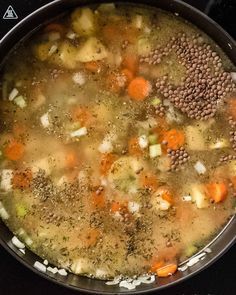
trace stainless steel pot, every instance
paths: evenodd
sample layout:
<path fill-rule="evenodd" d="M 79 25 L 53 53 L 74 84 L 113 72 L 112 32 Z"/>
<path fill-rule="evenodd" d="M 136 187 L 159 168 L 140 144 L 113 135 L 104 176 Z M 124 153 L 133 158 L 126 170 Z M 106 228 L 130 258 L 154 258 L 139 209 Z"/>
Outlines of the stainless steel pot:
<path fill-rule="evenodd" d="M 236 217 L 232 217 L 220 234 L 213 240 L 210 246 L 212 252 L 208 254 L 205 259 L 199 262 L 184 272 L 178 272 L 171 277 L 160 279 L 155 283 L 148 285 L 143 284 L 137 287 L 136 290 L 129 291 L 118 286 L 108 286 L 102 281 L 70 274 L 66 277 L 64 277 L 50 273 L 43 273 L 34 268 L 33 265 L 36 260 L 41 261 L 43 260 L 27 249 L 25 256 L 11 244 L 12 234 L 6 226 L 0 220 L 0 244 L 13 256 L 27 267 L 43 277 L 56 283 L 75 290 L 98 294 L 120 294 L 125 293 L 134 294 L 138 294 L 160 290 L 176 284 L 188 279 L 199 272 L 203 270 L 219 258 L 236 240 Z M 9 53 L 17 43 L 27 37 L 44 24 L 54 18 L 77 6 L 102 3 L 107 1 L 83 0 L 55 0 L 35 11 L 21 21 L 0 40 L 0 61 L 1 67 L 3 67 Z M 138 3 L 160 8 L 168 11 L 177 13 L 182 17 L 194 24 L 210 36 L 225 52 L 235 65 L 236 63 L 236 43 L 220 26 L 204 14 L 191 6 L 179 0 L 145 0 L 137 1 L 129 1 L 129 3 L 136 5 Z"/>

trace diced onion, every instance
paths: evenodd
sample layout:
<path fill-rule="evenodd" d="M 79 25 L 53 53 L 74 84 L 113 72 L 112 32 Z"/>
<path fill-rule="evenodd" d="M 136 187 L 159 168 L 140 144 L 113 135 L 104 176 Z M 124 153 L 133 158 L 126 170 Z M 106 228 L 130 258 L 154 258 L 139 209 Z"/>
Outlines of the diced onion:
<path fill-rule="evenodd" d="M 188 265 L 184 264 L 186 265 L 184 265 L 180 267 L 178 267 L 178 270 L 183 272 L 184 271 L 188 269 Z"/>
<path fill-rule="evenodd" d="M 48 56 L 50 56 L 58 50 L 58 46 L 55 44 L 53 45 L 52 45 L 48 52 Z"/>
<path fill-rule="evenodd" d="M 128 209 L 130 213 L 135 213 L 139 211 L 140 207 L 140 205 L 136 202 L 131 201 L 129 202 L 128 203 Z"/>
<path fill-rule="evenodd" d="M 18 248 L 20 249 L 24 249 L 25 247 L 25 245 L 15 236 L 13 236 L 12 240 L 11 240 L 13 244 L 14 245 Z"/>
<path fill-rule="evenodd" d="M 48 271 L 54 274 L 55 274 L 59 271 L 58 270 L 56 267 L 52 268 L 53 267 L 49 266 L 47 268 Z"/>
<path fill-rule="evenodd" d="M 12 189 L 12 185 L 13 171 L 12 169 L 3 169 L 1 172 L 1 177 L 0 188 L 5 191 L 10 191 Z"/>
<path fill-rule="evenodd" d="M 67 273 L 65 269 L 60 269 L 59 268 L 58 273 L 63 276 L 67 276 Z"/>
<path fill-rule="evenodd" d="M 85 84 L 85 78 L 83 74 L 79 72 L 73 74 L 72 79 L 74 82 L 75 83 L 81 86 L 84 84 Z"/>
<path fill-rule="evenodd" d="M 18 95 L 19 91 L 15 88 L 13 88 L 9 95 L 9 100 L 11 101 Z"/>
<path fill-rule="evenodd" d="M 76 34 L 75 32 L 71 31 L 69 31 L 66 35 L 67 38 L 73 40 L 75 39 L 77 35 Z"/>
<path fill-rule="evenodd" d="M 183 196 L 182 199 L 183 201 L 190 202 L 192 201 L 192 196 L 190 195 L 185 195 L 187 196 Z"/>
<path fill-rule="evenodd" d="M 141 149 L 145 149 L 148 145 L 148 140 L 146 135 L 142 135 L 138 138 L 138 142 Z"/>
<path fill-rule="evenodd" d="M 87 128 L 85 127 L 83 127 L 70 133 L 70 136 L 73 137 L 79 137 L 87 135 Z"/>
<path fill-rule="evenodd" d="M 24 254 L 25 254 L 25 249 L 19 249 L 20 252 Z"/>
<path fill-rule="evenodd" d="M 42 272 L 46 272 L 46 268 L 47 270 L 46 266 L 38 261 L 36 261 L 33 266 L 38 270 Z"/>
<path fill-rule="evenodd" d="M 115 277 L 112 281 L 108 281 L 104 284 L 109 285 L 115 285 L 119 284 L 119 283 L 121 280 L 121 276 L 119 276 Z"/>
<path fill-rule="evenodd" d="M 149 154 L 150 158 L 154 158 L 160 156 L 162 153 L 161 149 L 161 145 L 159 144 L 153 144 L 155 145 L 151 145 L 149 148 Z"/>
<path fill-rule="evenodd" d="M 47 266 L 48 264 L 48 260 L 46 258 L 43 262 L 43 264 Z"/>
<path fill-rule="evenodd" d="M 207 248 L 203 250 L 207 253 L 211 253 L 213 251 L 209 248 Z"/>
<path fill-rule="evenodd" d="M 9 217 L 9 215 L 5 208 L 3 206 L 1 202 L 0 203 L 0 217 L 4 220 L 8 219 Z"/>
<path fill-rule="evenodd" d="M 50 125 L 49 116 L 48 112 L 46 113 L 40 117 L 40 119 L 41 123 L 44 128 L 48 128 Z"/>
<path fill-rule="evenodd" d="M 149 276 L 140 276 L 136 279 L 142 282 L 141 283 L 147 284 L 151 284 L 151 283 L 155 282 L 155 276 L 153 275 Z"/>
<path fill-rule="evenodd" d="M 202 162 L 198 161 L 194 166 L 195 170 L 199 173 L 197 174 L 204 174 L 206 172 L 206 168 Z"/>
<path fill-rule="evenodd" d="M 119 287 L 123 287 L 129 290 L 132 290 L 136 288 L 136 286 L 131 283 L 130 283 L 125 280 L 123 282 L 122 280 L 119 284 Z"/>
<path fill-rule="evenodd" d="M 108 153 L 112 152 L 113 149 L 112 142 L 107 139 L 104 139 L 102 143 L 100 144 L 98 148 L 99 152 L 104 153 Z"/>

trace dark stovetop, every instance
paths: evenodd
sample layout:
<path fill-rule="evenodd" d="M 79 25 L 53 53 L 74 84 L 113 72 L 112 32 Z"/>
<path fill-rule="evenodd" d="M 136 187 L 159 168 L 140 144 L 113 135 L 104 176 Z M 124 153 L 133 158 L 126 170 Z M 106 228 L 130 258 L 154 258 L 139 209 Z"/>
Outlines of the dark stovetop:
<path fill-rule="evenodd" d="M 235 269 L 236 253 L 236 245 L 234 245 L 226 254 L 210 267 L 194 277 L 181 284 L 161 292 L 162 295 L 236 295 L 236 273 Z M 79 294 L 78 292 L 72 291 L 56 285 L 38 276 L 27 269 L 12 257 L 0 246 L 0 295 L 29 295 L 33 294 L 36 295 L 47 294 L 68 295 Z M 220 24 L 236 39 L 236 0 L 186 0 L 186 2 L 200 9 L 206 13 Z M 20 20 L 35 9 L 51 1 L 49 0 L 0 0 L 0 38 L 12 27 Z M 18 19 L 3 19 L 4 13 L 10 4 L 18 15 Z"/>

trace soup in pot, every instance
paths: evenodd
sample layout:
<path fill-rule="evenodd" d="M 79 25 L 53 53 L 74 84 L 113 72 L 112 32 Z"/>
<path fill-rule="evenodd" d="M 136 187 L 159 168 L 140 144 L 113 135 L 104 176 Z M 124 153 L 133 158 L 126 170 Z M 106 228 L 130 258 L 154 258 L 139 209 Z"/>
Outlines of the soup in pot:
<path fill-rule="evenodd" d="M 104 279 L 114 278 L 119 275 L 129 276 L 151 273 L 164 277 L 175 273 L 178 264 L 195 254 L 211 241 L 225 225 L 235 211 L 236 179 L 236 105 L 235 67 L 218 46 L 200 30 L 176 15 L 157 9 L 124 5 L 105 4 L 97 7 L 81 7 L 44 26 L 12 51 L 5 65 L 1 78 L 0 133 L 0 215 L 8 227 L 29 249 L 58 267 L 67 269 L 73 273 Z"/>

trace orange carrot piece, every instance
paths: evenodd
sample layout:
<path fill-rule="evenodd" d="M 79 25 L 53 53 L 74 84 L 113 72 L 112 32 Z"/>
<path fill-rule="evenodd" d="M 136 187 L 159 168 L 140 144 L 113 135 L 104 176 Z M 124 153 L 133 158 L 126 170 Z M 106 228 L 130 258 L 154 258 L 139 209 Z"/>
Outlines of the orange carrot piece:
<path fill-rule="evenodd" d="M 127 68 L 123 68 L 125 69 L 122 69 L 121 73 L 125 78 L 126 81 L 124 82 L 129 83 L 133 80 L 134 76 L 132 72 L 133 71 L 131 71 Z"/>
<path fill-rule="evenodd" d="M 206 185 L 206 192 L 209 198 L 210 198 L 216 203 L 218 203 L 224 201 L 227 196 L 228 192 L 228 190 L 226 184 L 222 182 L 217 182 L 219 183 L 210 183 Z"/>
<path fill-rule="evenodd" d="M 96 73 L 100 72 L 101 68 L 101 63 L 98 61 L 92 61 L 84 63 L 84 65 L 85 69 L 93 73 Z"/>
<path fill-rule="evenodd" d="M 145 188 L 149 189 L 153 192 L 155 192 L 156 191 L 158 187 L 158 183 L 156 175 L 149 172 L 149 173 L 142 172 L 140 176 L 141 186 Z"/>
<path fill-rule="evenodd" d="M 128 95 L 134 100 L 138 101 L 142 101 L 146 98 L 147 98 L 151 90 L 151 83 L 142 77 L 136 77 L 129 83 L 128 88 Z"/>
<path fill-rule="evenodd" d="M 71 114 L 73 121 L 78 121 L 80 122 L 82 126 L 89 126 L 91 125 L 93 121 L 93 117 L 92 115 L 87 108 L 79 106 L 76 107 L 71 110 Z"/>
<path fill-rule="evenodd" d="M 180 147 L 184 145 L 185 141 L 185 136 L 183 131 L 175 129 L 172 129 L 163 133 L 163 141 L 166 141 L 167 143 L 166 147 L 175 150 L 179 149 Z"/>
<path fill-rule="evenodd" d="M 164 260 L 160 260 L 155 262 L 151 265 L 150 272 L 152 273 L 156 273 L 158 269 L 159 269 L 164 266 Z"/>
<path fill-rule="evenodd" d="M 167 265 L 162 267 L 158 269 L 157 270 L 156 272 L 158 277 L 167 277 L 174 274 L 177 270 L 177 265 L 175 264 L 169 264 Z"/>
<path fill-rule="evenodd" d="M 116 213 L 114 212 L 119 212 L 121 209 L 122 208 L 120 203 L 118 202 L 113 201 L 111 204 L 111 209 L 110 207 L 111 212 Z"/>
<path fill-rule="evenodd" d="M 113 163 L 116 159 L 116 156 L 114 154 L 110 153 L 105 153 L 107 154 L 103 154 L 101 159 L 100 166 L 100 173 L 103 175 L 107 175 L 107 174 Z"/>
<path fill-rule="evenodd" d="M 12 182 L 13 188 L 25 189 L 30 187 L 31 182 L 33 177 L 32 171 L 29 169 L 27 169 L 23 171 L 16 171 L 13 176 Z"/>
<path fill-rule="evenodd" d="M 229 112 L 231 116 L 232 116 L 235 121 L 236 119 L 236 97 L 232 97 L 234 98 L 229 99 L 228 103 L 229 107 Z"/>
<path fill-rule="evenodd" d="M 78 162 L 78 156 L 76 152 L 74 151 L 69 151 L 71 152 L 67 152 L 65 158 L 65 163 L 67 168 L 75 168 L 73 167 L 77 166 Z"/>
<path fill-rule="evenodd" d="M 12 140 L 6 147 L 4 151 L 5 156 L 10 160 L 16 161 L 22 158 L 24 153 L 24 145 L 16 140 Z"/>
<path fill-rule="evenodd" d="M 139 145 L 138 139 L 137 137 L 134 137 L 130 138 L 128 145 L 128 151 L 130 155 L 139 156 L 141 156 L 143 153 L 143 151 Z"/>
<path fill-rule="evenodd" d="M 63 35 L 65 33 L 65 29 L 64 26 L 58 23 L 50 23 L 52 24 L 48 24 L 44 29 L 45 32 L 50 32 L 55 31 L 61 33 Z"/>
<path fill-rule="evenodd" d="M 92 193 L 92 203 L 94 207 L 99 208 L 104 208 L 105 206 L 105 196 L 104 191 L 96 191 Z"/>
<path fill-rule="evenodd" d="M 138 69 L 138 60 L 137 56 L 133 55 L 125 55 L 123 59 L 121 64 L 123 68 L 125 68 L 129 70 L 134 76 L 137 73 Z"/>
<path fill-rule="evenodd" d="M 161 196 L 163 200 L 167 201 L 168 203 L 173 204 L 173 196 L 169 193 L 171 192 L 165 191 Z"/>

